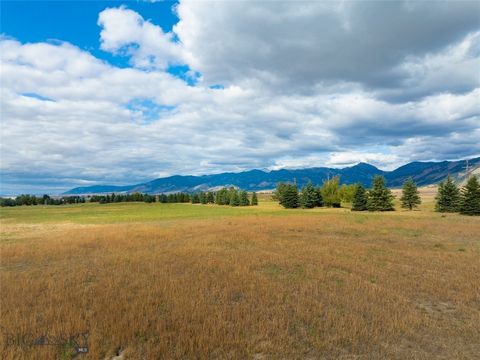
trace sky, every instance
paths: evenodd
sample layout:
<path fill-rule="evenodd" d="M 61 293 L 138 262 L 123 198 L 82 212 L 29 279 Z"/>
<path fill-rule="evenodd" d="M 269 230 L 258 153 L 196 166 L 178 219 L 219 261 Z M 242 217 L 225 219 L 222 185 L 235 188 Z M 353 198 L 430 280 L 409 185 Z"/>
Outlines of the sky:
<path fill-rule="evenodd" d="M 132 184 L 170 175 L 195 175 L 254 169 L 296 168 L 326 166 L 343 167 L 365 161 L 387 171 L 410 161 L 456 160 L 480 155 L 480 1 L 181 1 L 1 1 L 0 32 L 0 88 L 1 92 L 0 193 L 4 195 L 23 193 L 60 193 L 74 187 L 98 184 Z"/>

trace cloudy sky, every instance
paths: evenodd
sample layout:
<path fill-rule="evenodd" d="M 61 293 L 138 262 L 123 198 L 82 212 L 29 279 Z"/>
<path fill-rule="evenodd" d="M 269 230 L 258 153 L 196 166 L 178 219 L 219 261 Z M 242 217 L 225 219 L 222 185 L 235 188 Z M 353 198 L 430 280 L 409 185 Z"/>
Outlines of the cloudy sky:
<path fill-rule="evenodd" d="M 480 155 L 480 2 L 388 1 L 287 2 L 273 1 L 182 1 L 178 2 L 154 1 L 63 1 L 42 2 L 2 1 L 0 50 L 1 58 L 1 194 L 54 192 L 92 184 L 129 184 L 175 174 L 202 174 L 245 170 L 255 168 L 266 169 L 324 166 L 347 166 L 363 161 L 387 170 L 414 160 L 438 160 L 466 158 Z"/>

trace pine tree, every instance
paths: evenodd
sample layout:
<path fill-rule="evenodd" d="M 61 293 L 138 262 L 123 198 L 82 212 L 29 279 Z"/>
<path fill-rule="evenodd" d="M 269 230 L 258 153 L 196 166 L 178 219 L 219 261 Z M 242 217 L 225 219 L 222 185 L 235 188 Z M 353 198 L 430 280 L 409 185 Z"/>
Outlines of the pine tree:
<path fill-rule="evenodd" d="M 435 210 L 439 212 L 456 212 L 459 210 L 460 200 L 460 193 L 458 188 L 451 177 L 448 175 L 447 179 L 439 184 L 438 191 L 436 198 L 436 203 Z"/>
<path fill-rule="evenodd" d="M 407 178 L 403 185 L 401 201 L 402 207 L 411 210 L 421 204 L 421 199 L 417 187 L 415 183 L 411 177 Z"/>
<path fill-rule="evenodd" d="M 394 197 L 389 189 L 385 185 L 385 180 L 383 176 L 376 175 L 373 180 L 373 187 L 370 191 L 367 203 L 367 207 L 369 211 L 394 211 L 393 201 Z"/>
<path fill-rule="evenodd" d="M 469 178 L 469 179 L 466 185 L 462 188 L 461 195 L 461 204 L 460 213 L 467 215 L 473 215 L 480 216 L 480 185 L 475 174 Z"/>
<path fill-rule="evenodd" d="M 207 195 L 207 202 L 209 203 L 213 203 L 215 202 L 214 193 L 210 192 L 208 192 Z"/>
<path fill-rule="evenodd" d="M 191 197 L 191 201 L 193 205 L 194 204 L 200 203 L 200 199 L 198 193 L 194 193 Z"/>
<path fill-rule="evenodd" d="M 254 206 L 258 205 L 258 200 L 256 192 L 252 192 L 251 203 L 252 206 Z"/>
<path fill-rule="evenodd" d="M 241 191 L 239 194 L 239 200 L 240 206 L 248 206 L 250 205 L 250 201 L 249 201 L 247 192 L 245 191 Z"/>
<path fill-rule="evenodd" d="M 307 182 L 309 183 L 302 189 L 300 197 L 300 203 L 303 208 L 311 208 L 315 207 L 319 203 L 318 194 L 316 190 L 311 182 Z"/>
<path fill-rule="evenodd" d="M 358 184 L 356 188 L 352 202 L 352 206 L 351 210 L 354 211 L 363 211 L 367 210 L 367 206 L 368 198 L 365 188 L 360 184 Z"/>
<path fill-rule="evenodd" d="M 272 199 L 279 202 L 282 206 L 283 204 L 283 200 L 284 194 L 289 185 L 290 184 L 279 182 L 281 183 L 278 183 L 275 191 L 273 192 Z"/>
<path fill-rule="evenodd" d="M 226 188 L 222 188 L 216 192 L 215 201 L 216 204 L 219 205 L 225 205 L 229 204 L 229 196 L 228 191 Z"/>
<path fill-rule="evenodd" d="M 230 197 L 229 202 L 230 206 L 238 206 L 240 205 L 240 201 L 238 193 L 236 189 L 235 188 L 231 188 L 229 192 L 230 193 Z"/>
<path fill-rule="evenodd" d="M 324 205 L 323 203 L 323 199 L 321 189 L 321 187 L 320 186 L 315 189 L 317 193 L 317 204 L 314 206 L 318 207 L 322 207 Z"/>
<path fill-rule="evenodd" d="M 299 202 L 298 189 L 296 185 L 293 185 L 289 184 L 285 186 L 282 197 L 282 205 L 286 208 L 296 208 L 299 206 Z"/>

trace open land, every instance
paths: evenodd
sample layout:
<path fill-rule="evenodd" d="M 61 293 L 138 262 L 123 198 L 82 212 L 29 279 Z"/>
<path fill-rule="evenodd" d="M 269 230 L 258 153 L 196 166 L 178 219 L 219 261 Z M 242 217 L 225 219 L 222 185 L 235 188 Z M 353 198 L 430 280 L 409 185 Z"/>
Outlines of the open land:
<path fill-rule="evenodd" d="M 456 214 L 440 214 L 433 211 L 433 190 L 423 188 L 423 203 L 418 211 L 397 210 L 389 213 L 352 212 L 347 208 L 337 209 L 285 210 L 262 194 L 258 207 L 234 207 L 212 205 L 131 203 L 1 208 L 0 250 L 1 322 L 0 359 L 50 359 L 54 358 L 105 359 L 258 359 L 479 359 L 480 352 L 480 219 Z M 33 345 L 31 340 L 43 337 L 56 339 L 88 331 L 88 353 L 75 355 L 70 342 L 57 345 Z"/>

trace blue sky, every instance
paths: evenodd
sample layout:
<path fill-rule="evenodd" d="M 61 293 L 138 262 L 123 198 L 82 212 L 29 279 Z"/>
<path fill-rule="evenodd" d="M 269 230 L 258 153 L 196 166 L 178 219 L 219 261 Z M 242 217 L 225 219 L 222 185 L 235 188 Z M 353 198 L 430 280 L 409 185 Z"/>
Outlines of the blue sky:
<path fill-rule="evenodd" d="M 99 32 L 100 28 L 97 24 L 98 14 L 106 8 L 113 8 L 124 5 L 137 12 L 154 23 L 161 24 L 163 31 L 171 31 L 174 24 L 178 22 L 178 18 L 173 10 L 176 1 L 161 1 L 154 3 L 146 1 L 43 1 L 2 1 L 2 7 L 1 27 L 2 33 L 13 37 L 22 42 L 39 42 L 60 40 L 74 44 L 80 48 L 91 53 L 95 56 L 108 62 L 115 66 L 128 67 L 128 57 L 114 56 L 108 52 L 102 51 L 99 47 Z"/>
<path fill-rule="evenodd" d="M 94 184 L 128 184 L 174 174 L 197 174 L 290 167 L 330 166 L 343 167 L 363 161 L 387 170 L 414 160 L 440 160 L 472 157 L 480 155 L 480 3 L 474 1 L 446 2 L 376 2 L 267 2 L 263 1 L 187 2 L 181 0 L 177 3 L 162 1 L 1 1 L 1 56 L 1 194 L 59 192 L 73 187 Z"/>

